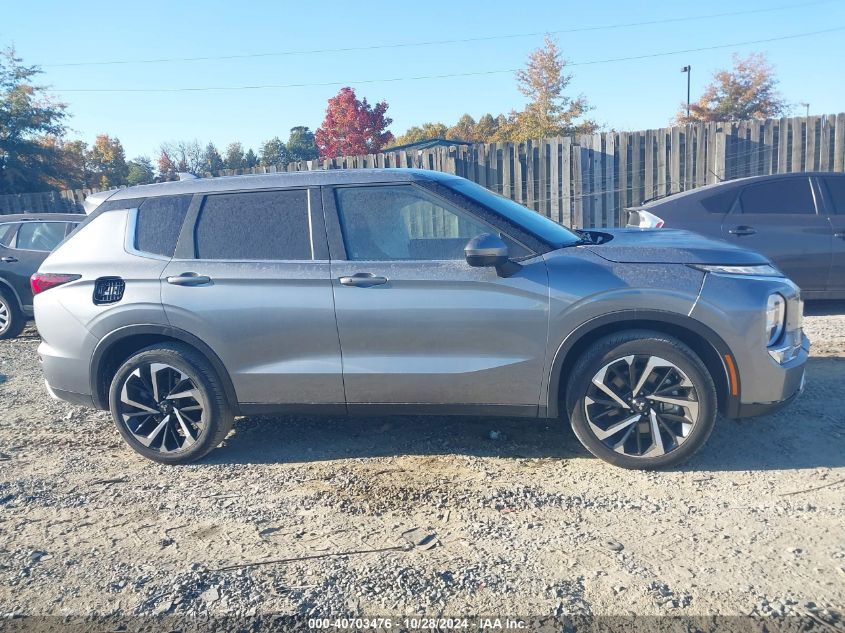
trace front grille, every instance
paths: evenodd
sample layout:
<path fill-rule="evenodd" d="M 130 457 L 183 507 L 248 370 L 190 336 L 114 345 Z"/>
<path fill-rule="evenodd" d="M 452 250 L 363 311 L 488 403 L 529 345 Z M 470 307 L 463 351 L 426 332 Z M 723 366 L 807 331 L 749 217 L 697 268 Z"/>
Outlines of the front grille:
<path fill-rule="evenodd" d="M 120 277 L 104 277 L 96 280 L 93 298 L 94 304 L 99 305 L 109 304 L 117 302 L 121 300 L 123 296 L 125 288 L 125 283 Z"/>

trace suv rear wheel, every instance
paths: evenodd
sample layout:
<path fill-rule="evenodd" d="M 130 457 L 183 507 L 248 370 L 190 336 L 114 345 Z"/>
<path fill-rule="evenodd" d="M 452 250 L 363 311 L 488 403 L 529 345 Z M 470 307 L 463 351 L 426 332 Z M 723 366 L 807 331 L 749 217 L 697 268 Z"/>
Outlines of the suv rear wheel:
<path fill-rule="evenodd" d="M 567 409 L 574 432 L 583 445 L 594 455 L 608 462 L 625 468 L 650 469 L 671 466 L 688 458 L 705 443 L 714 426 L 717 408 L 715 385 L 704 364 L 690 348 L 675 338 L 652 331 L 629 331 L 606 337 L 596 342 L 577 362 L 572 372 L 567 391 Z"/>
<path fill-rule="evenodd" d="M 19 307 L 15 297 L 10 297 L 8 293 L 0 290 L 0 340 L 9 339 L 14 338 L 20 334 L 25 325 L 25 318 Z"/>
<path fill-rule="evenodd" d="M 152 346 L 138 352 L 123 363 L 115 375 L 110 388 L 109 401 L 110 409 L 117 428 L 128 444 L 138 453 L 157 462 L 172 464 L 185 464 L 201 458 L 220 444 L 232 427 L 233 417 L 226 401 L 222 384 L 213 369 L 204 357 L 186 345 L 176 343 Z"/>

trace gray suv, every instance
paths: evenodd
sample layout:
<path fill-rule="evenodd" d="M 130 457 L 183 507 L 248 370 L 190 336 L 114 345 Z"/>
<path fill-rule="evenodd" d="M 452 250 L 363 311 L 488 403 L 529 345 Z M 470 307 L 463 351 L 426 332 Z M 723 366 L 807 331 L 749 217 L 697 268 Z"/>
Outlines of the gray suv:
<path fill-rule="evenodd" d="M 570 230 L 466 180 L 437 172 L 410 170 L 339 170 L 193 180 L 133 187 L 117 191 L 50 255 L 33 278 L 37 326 L 43 339 L 39 352 L 49 393 L 70 402 L 110 410 L 119 432 L 134 450 L 156 461 L 174 464 L 197 460 L 218 445 L 231 428 L 234 415 L 297 412 L 333 414 L 442 414 L 568 418 L 579 440 L 597 457 L 626 468 L 655 468 L 681 462 L 707 441 L 718 411 L 729 417 L 755 416 L 775 409 L 802 390 L 809 343 L 801 331 L 802 304 L 797 287 L 759 254 L 679 230 Z"/>

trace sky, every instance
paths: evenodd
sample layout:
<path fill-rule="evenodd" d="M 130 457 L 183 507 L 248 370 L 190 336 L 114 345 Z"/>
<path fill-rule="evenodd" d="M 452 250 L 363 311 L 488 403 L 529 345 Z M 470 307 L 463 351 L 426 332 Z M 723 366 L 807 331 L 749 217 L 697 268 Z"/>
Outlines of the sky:
<path fill-rule="evenodd" d="M 286 140 L 291 126 L 304 125 L 316 130 L 325 115 L 326 100 L 347 84 L 372 103 L 387 100 L 394 135 L 427 121 L 455 122 L 462 114 L 506 113 L 525 106 L 512 71 L 524 65 L 529 52 L 542 44 L 543 32 L 551 32 L 571 66 L 571 96 L 584 95 L 593 108 L 589 115 L 607 129 L 632 130 L 667 126 L 686 98 L 686 78 L 680 67 L 691 64 L 693 101 L 717 70 L 731 66 L 732 53 L 764 52 L 775 68 L 781 93 L 801 115 L 809 102 L 811 115 L 845 111 L 845 0 L 713 0 L 709 2 L 605 0 L 528 2 L 489 0 L 482 2 L 431 1 L 303 2 L 189 2 L 41 1 L 0 0 L 0 47 L 14 46 L 26 63 L 42 66 L 40 82 L 69 107 L 69 137 L 91 142 L 99 132 L 120 138 L 129 158 L 142 155 L 157 157 L 159 144 L 182 139 L 215 143 L 221 151 L 233 140 L 256 149 L 274 135 Z M 242 87 L 267 84 L 284 88 L 152 92 L 156 89 Z M 724 45 L 728 47 L 622 61 L 594 62 Z M 139 60 L 227 56 L 231 59 L 134 63 Z M 735 44 L 840 28 L 811 36 L 742 45 Z M 465 76 L 418 79 L 411 78 L 461 74 Z M 705 17 L 742 11 L 754 13 Z"/>

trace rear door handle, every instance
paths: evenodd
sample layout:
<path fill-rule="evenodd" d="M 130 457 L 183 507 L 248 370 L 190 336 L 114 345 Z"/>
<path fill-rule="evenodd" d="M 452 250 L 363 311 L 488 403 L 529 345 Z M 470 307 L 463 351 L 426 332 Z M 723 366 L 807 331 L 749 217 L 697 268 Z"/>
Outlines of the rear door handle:
<path fill-rule="evenodd" d="M 834 238 L 835 237 L 845 240 L 845 232 L 838 232 L 834 234 Z"/>
<path fill-rule="evenodd" d="M 365 288 L 380 285 L 387 284 L 388 278 L 381 276 L 377 276 L 372 273 L 357 273 L 351 276 L 343 276 L 339 278 L 341 285 L 359 287 Z"/>
<path fill-rule="evenodd" d="M 752 227 L 748 226 L 738 226 L 728 231 L 731 235 L 741 236 L 747 236 L 751 235 L 756 234 L 756 230 Z"/>
<path fill-rule="evenodd" d="M 12 256 L 8 256 L 0 258 L 0 262 L 1 261 L 5 263 L 14 263 L 19 261 L 18 259 Z"/>
<path fill-rule="evenodd" d="M 210 283 L 212 280 L 209 276 L 201 275 L 194 272 L 188 272 L 175 276 L 169 276 L 166 278 L 167 282 L 173 285 L 190 286 L 196 286 Z"/>

